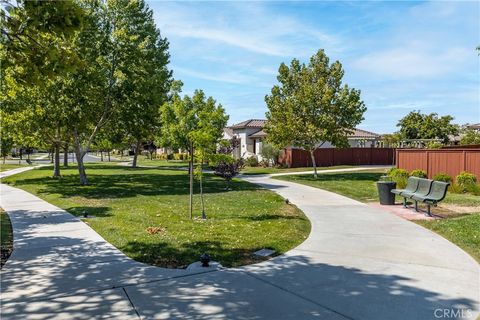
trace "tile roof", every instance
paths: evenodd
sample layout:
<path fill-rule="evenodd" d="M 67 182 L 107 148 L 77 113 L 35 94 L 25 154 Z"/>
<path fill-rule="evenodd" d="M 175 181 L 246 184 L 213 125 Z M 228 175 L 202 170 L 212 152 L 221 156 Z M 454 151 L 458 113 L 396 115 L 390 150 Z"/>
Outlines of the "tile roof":
<path fill-rule="evenodd" d="M 266 120 L 260 119 L 250 119 L 230 126 L 230 128 L 234 129 L 237 128 L 263 128 L 265 124 Z"/>
<path fill-rule="evenodd" d="M 473 129 L 480 129 L 480 123 L 476 123 L 478 124 L 472 124 L 468 126 L 468 128 Z"/>
<path fill-rule="evenodd" d="M 225 134 L 229 136 L 229 137 L 233 137 L 234 135 L 233 129 L 232 129 L 229 127 L 225 127 L 223 130 Z"/>
<path fill-rule="evenodd" d="M 248 136 L 251 138 L 257 138 L 266 137 L 267 135 L 267 134 L 263 129 L 261 130 L 260 130 Z"/>
<path fill-rule="evenodd" d="M 356 128 L 355 128 L 353 133 L 347 136 L 350 138 L 376 138 L 380 136 L 381 135 L 372 132 Z"/>

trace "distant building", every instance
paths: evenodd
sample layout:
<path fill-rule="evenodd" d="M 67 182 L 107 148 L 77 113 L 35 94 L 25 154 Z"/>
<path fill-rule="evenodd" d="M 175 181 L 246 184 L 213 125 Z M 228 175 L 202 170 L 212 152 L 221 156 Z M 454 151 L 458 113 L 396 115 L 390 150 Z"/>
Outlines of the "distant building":
<path fill-rule="evenodd" d="M 250 119 L 225 128 L 224 127 L 223 139 L 230 139 L 234 137 L 240 140 L 240 147 L 234 152 L 234 156 L 238 158 L 248 158 L 254 156 L 260 161 L 262 160 L 261 153 L 262 145 L 267 135 L 267 134 L 263 129 L 267 120 L 259 119 Z M 351 147 L 376 147 L 381 137 L 379 134 L 356 128 L 352 134 L 348 136 L 348 142 Z M 331 143 L 325 142 L 320 148 L 329 148 L 334 147 Z"/>
<path fill-rule="evenodd" d="M 468 124 L 467 128 L 478 131 L 480 131 L 480 123 L 475 124 L 469 125 Z"/>

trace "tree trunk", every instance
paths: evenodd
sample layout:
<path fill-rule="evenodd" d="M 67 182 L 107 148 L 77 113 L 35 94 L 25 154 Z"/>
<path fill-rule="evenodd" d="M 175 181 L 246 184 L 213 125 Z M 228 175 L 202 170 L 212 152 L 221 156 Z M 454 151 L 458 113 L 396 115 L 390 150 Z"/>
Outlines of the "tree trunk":
<path fill-rule="evenodd" d="M 194 157 L 193 150 L 193 146 L 191 143 L 189 153 L 190 151 L 190 157 L 189 170 L 190 178 L 189 193 L 190 191 L 189 198 L 189 215 L 191 220 L 193 217 L 193 165 Z"/>
<path fill-rule="evenodd" d="M 3 159 L 3 164 L 5 164 L 6 160 L 6 156 L 4 156 Z"/>
<path fill-rule="evenodd" d="M 105 161 L 104 160 L 103 155 L 103 151 L 100 151 L 101 158 L 101 162 Z"/>
<path fill-rule="evenodd" d="M 312 163 L 314 170 L 314 177 L 315 179 L 318 178 L 316 163 L 314 153 L 315 150 L 313 149 L 314 150 L 310 150 L 311 160 L 312 158 Z"/>
<path fill-rule="evenodd" d="M 75 151 L 76 156 L 77 160 L 77 165 L 79 173 L 80 183 L 83 186 L 88 185 L 88 181 L 83 161 L 84 154 L 81 153 L 83 153 L 79 147 L 80 146 L 76 146 Z"/>
<path fill-rule="evenodd" d="M 58 142 L 55 142 L 54 147 L 54 170 L 53 177 L 55 178 L 59 178 L 60 176 L 60 147 Z"/>
<path fill-rule="evenodd" d="M 84 186 L 88 185 L 88 181 L 87 176 L 85 170 L 83 159 L 85 155 L 88 151 L 88 149 L 84 151 L 82 149 L 81 143 L 78 135 L 75 130 L 74 133 L 74 142 L 75 154 L 77 161 L 77 166 L 79 173 L 80 185 Z"/>
<path fill-rule="evenodd" d="M 202 219 L 206 219 L 208 217 L 206 217 L 204 201 L 203 194 L 203 158 L 200 165 L 200 175 L 199 179 L 200 193 L 201 202 L 202 210 Z"/>
<path fill-rule="evenodd" d="M 67 145 L 69 144 L 65 145 L 63 149 L 64 153 L 63 165 L 64 167 L 68 167 L 68 152 L 69 146 Z"/>
<path fill-rule="evenodd" d="M 110 150 L 107 152 L 108 156 L 108 162 L 110 162 L 111 161 L 110 156 Z"/>
<path fill-rule="evenodd" d="M 133 157 L 132 167 L 135 168 L 137 167 L 137 161 L 138 155 L 140 150 L 141 142 L 142 141 L 138 140 L 135 147 L 134 158 Z"/>

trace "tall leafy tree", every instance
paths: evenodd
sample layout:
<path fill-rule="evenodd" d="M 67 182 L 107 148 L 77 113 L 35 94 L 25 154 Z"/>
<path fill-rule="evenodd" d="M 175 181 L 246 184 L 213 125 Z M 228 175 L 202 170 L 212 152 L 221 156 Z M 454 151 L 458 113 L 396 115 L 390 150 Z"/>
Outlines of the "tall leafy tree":
<path fill-rule="evenodd" d="M 170 101 L 162 105 L 161 109 L 162 131 L 163 140 L 168 147 L 175 148 L 180 148 L 189 152 L 190 156 L 189 170 L 190 178 L 190 218 L 192 218 L 193 198 L 193 176 L 194 152 L 196 149 L 200 162 L 197 175 L 199 176 L 201 189 L 203 190 L 202 181 L 202 168 L 203 160 L 207 158 L 208 154 L 215 150 L 217 142 L 221 139 L 223 130 L 228 120 L 224 108 L 211 97 L 207 98 L 202 90 L 196 90 L 191 98 L 186 95 L 182 98 L 180 95 L 181 90 L 180 83 L 176 83 L 173 87 L 173 92 Z M 202 195 L 202 215 L 204 215 L 203 202 L 203 192 Z"/>
<path fill-rule="evenodd" d="M 88 184 L 83 159 L 98 132 L 113 118 L 124 126 L 125 132 L 138 141 L 155 128 L 156 112 L 168 89 L 170 73 L 165 67 L 168 62 L 167 43 L 160 35 L 153 22 L 152 14 L 143 1 L 109 0 L 104 3 L 90 2 L 83 4 L 89 13 L 85 23 L 89 26 L 82 31 L 76 40 L 75 46 L 84 60 L 84 67 L 71 75 L 66 84 L 65 90 L 72 110 L 71 117 L 72 123 L 71 127 L 81 184 Z"/>
<path fill-rule="evenodd" d="M 12 120 L 10 128 L 14 140 L 18 146 L 34 147 L 40 144 L 53 144 L 58 157 L 58 145 L 61 134 L 65 134 L 65 127 L 60 127 L 61 117 L 61 110 L 58 92 L 52 85 L 67 72 L 74 70 L 78 67 L 78 58 L 70 43 L 83 24 L 84 12 L 76 1 L 55 1 L 20 0 L 16 1 L 3 1 L 0 13 L 1 30 L 0 45 L 0 54 L 2 78 L 1 84 L 2 95 L 0 99 L 2 111 L 8 114 Z M 55 161 L 54 176 L 60 176 L 59 162 Z M 58 101 L 53 101 L 53 95 Z"/>
<path fill-rule="evenodd" d="M 476 144 L 480 145 L 480 132 L 472 129 L 464 128 L 463 130 L 462 128 L 462 133 L 460 143 L 462 145 L 467 145 Z"/>
<path fill-rule="evenodd" d="M 126 135 L 136 147 L 132 166 L 137 167 L 137 157 L 144 142 L 153 140 L 155 134 L 159 129 L 159 108 L 167 99 L 171 83 L 171 73 L 166 66 L 169 62 L 168 41 L 160 36 L 160 32 L 156 27 L 152 12 L 143 1 L 116 1 L 115 5 L 121 13 L 121 19 L 116 19 L 116 33 L 119 33 L 117 41 L 121 42 L 123 48 L 118 54 L 118 60 L 124 62 L 119 64 L 117 70 L 123 75 L 121 96 L 122 106 L 117 115 L 118 124 L 122 127 Z"/>
<path fill-rule="evenodd" d="M 55 82 L 45 78 L 45 83 L 41 86 L 27 86 L 21 90 L 17 90 L 14 98 L 4 98 L 2 102 L 2 112 L 7 115 L 2 117 L 3 129 L 9 131 L 15 142 L 19 146 L 30 148 L 45 146 L 53 150 L 54 158 L 54 166 L 53 177 L 60 177 L 60 162 L 59 158 L 60 148 L 67 138 L 68 134 L 66 128 L 66 120 L 63 107 L 59 101 L 61 101 L 59 93 L 56 89 Z M 10 82 L 7 87 L 12 84 Z"/>
<path fill-rule="evenodd" d="M 449 115 L 439 117 L 437 113 L 423 114 L 419 111 L 412 111 L 401 119 L 400 119 L 396 127 L 400 127 L 399 133 L 403 139 L 441 139 L 443 143 L 447 143 L 449 140 L 449 135 L 456 135 L 458 132 L 458 126 L 451 123 L 454 118 Z"/>
<path fill-rule="evenodd" d="M 266 125 L 265 129 L 268 134 L 268 140 L 278 147 L 294 146 L 303 148 L 310 153 L 314 170 L 314 176 L 317 177 L 317 171 L 314 152 L 319 146 L 328 141 L 338 147 L 348 146 L 347 136 L 362 120 L 366 108 L 360 97 L 360 91 L 349 87 L 342 83 L 344 71 L 339 60 L 331 63 L 323 50 L 319 50 L 316 54 L 311 57 L 308 65 L 301 63 L 296 59 L 292 60 L 289 67 L 283 63 L 279 67 L 277 79 L 280 83 L 271 89 L 271 94 L 266 96 L 265 100 L 268 108 Z"/>
<path fill-rule="evenodd" d="M 0 21 L 1 37 L 0 56 L 2 68 L 12 70 L 8 74 L 14 76 L 16 80 L 25 84 L 40 84 L 45 77 L 51 78 L 60 75 L 65 71 L 73 69 L 78 66 L 76 54 L 71 49 L 68 43 L 82 25 L 84 17 L 84 12 L 77 2 L 69 0 L 58 1 L 25 0 L 7 1 L 2 1 L 2 7 L 0 11 Z"/>

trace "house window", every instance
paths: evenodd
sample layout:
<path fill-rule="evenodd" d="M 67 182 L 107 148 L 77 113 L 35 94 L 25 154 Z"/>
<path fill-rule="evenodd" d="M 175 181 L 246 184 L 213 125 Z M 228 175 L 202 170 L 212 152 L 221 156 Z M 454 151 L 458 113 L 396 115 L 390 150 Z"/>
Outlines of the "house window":
<path fill-rule="evenodd" d="M 256 154 L 256 139 L 253 139 L 253 153 Z"/>

